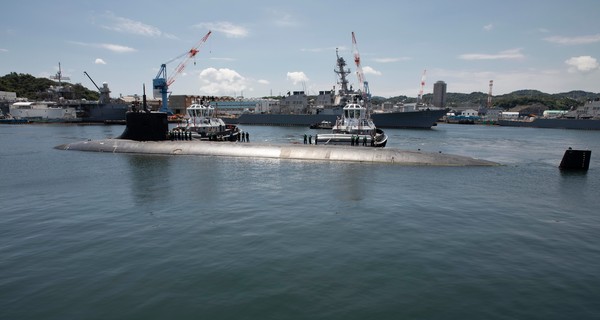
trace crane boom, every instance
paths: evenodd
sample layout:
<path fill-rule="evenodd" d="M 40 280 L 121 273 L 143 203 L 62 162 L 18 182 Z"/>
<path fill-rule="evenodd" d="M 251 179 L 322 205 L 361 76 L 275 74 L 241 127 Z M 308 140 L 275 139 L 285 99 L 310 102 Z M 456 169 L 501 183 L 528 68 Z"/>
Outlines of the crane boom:
<path fill-rule="evenodd" d="M 194 58 L 199 51 L 200 46 L 207 41 L 212 32 L 210 30 L 194 47 L 182 54 L 162 64 L 157 75 L 153 80 L 154 97 L 161 96 L 162 104 L 160 111 L 169 113 L 170 111 L 168 107 L 168 88 L 183 71 L 188 62 L 193 58 Z M 170 77 L 167 77 L 166 65 L 183 57 L 184 58 L 176 67 Z"/>
<path fill-rule="evenodd" d="M 98 91 L 102 91 L 100 89 L 94 81 L 85 70 L 84 73 L 91 81 L 98 90 Z"/>
<path fill-rule="evenodd" d="M 422 103 L 423 98 L 423 94 L 425 85 L 426 73 L 426 69 L 424 69 L 421 80 L 419 94 L 418 93 L 417 103 Z"/>
<path fill-rule="evenodd" d="M 356 73 L 359 83 L 362 87 L 362 94 L 365 101 L 369 101 L 370 95 L 368 83 L 365 79 L 360 60 L 360 56 L 355 35 L 354 31 L 353 33 L 352 31 L 352 38 L 354 58 L 357 69 Z"/>

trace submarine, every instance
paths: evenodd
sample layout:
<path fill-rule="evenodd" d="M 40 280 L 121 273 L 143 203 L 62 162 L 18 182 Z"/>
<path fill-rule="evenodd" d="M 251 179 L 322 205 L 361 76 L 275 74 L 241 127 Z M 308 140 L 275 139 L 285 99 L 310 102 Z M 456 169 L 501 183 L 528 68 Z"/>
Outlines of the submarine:
<path fill-rule="evenodd" d="M 130 111 L 126 115 L 126 127 L 123 133 L 118 138 L 74 142 L 60 145 L 54 148 L 62 150 L 159 155 L 184 155 L 237 157 L 324 161 L 339 161 L 369 163 L 383 163 L 400 165 L 427 166 L 498 166 L 495 162 L 463 156 L 439 153 L 416 151 L 411 151 L 389 148 L 367 148 L 333 145 L 240 143 L 236 141 L 205 141 L 190 139 L 176 139 L 169 133 L 167 116 L 166 112 L 150 112 L 147 107 L 144 94 L 143 109 Z"/>
<path fill-rule="evenodd" d="M 61 150 L 140 154 L 217 156 L 306 160 L 341 161 L 372 163 L 383 163 L 403 165 L 442 166 L 495 166 L 500 164 L 494 162 L 463 156 L 439 153 L 403 150 L 391 148 L 367 148 L 333 145 L 276 144 L 246 143 L 223 141 L 173 140 L 169 137 L 167 117 L 166 113 L 150 112 L 128 112 L 127 117 L 126 127 L 122 135 L 117 138 L 74 142 L 60 145 L 54 148 Z"/>

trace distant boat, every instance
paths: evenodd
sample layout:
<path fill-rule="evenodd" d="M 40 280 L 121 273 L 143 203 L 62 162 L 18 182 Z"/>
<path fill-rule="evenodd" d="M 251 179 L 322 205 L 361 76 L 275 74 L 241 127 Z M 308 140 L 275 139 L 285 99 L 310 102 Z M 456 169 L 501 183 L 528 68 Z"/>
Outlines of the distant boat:
<path fill-rule="evenodd" d="M 323 120 L 323 121 L 316 123 L 310 126 L 311 129 L 332 129 L 333 127 L 333 125 L 331 121 Z"/>

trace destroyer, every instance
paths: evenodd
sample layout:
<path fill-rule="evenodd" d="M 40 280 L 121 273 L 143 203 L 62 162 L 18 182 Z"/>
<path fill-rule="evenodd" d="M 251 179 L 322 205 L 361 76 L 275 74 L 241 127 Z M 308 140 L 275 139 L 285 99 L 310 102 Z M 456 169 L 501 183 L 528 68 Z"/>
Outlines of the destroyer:
<path fill-rule="evenodd" d="M 332 100 L 333 104 L 318 108 L 316 112 L 312 114 L 270 113 L 244 113 L 236 118 L 228 118 L 224 120 L 228 123 L 258 125 L 289 126 L 309 126 L 326 121 L 335 123 L 336 119 L 342 115 L 344 105 L 341 99 L 351 91 L 353 91 L 345 77 L 351 71 L 346 66 L 346 62 L 343 58 L 339 56 L 336 49 L 337 60 L 336 67 L 334 71 L 340 78 L 339 84 L 341 88 L 338 92 L 329 91 L 325 91 L 317 97 L 318 101 L 322 96 L 324 100 Z M 411 109 L 407 108 L 388 112 L 379 112 L 371 114 L 371 118 L 376 126 L 380 128 L 405 128 L 428 129 L 436 125 L 438 120 L 442 118 L 446 113 L 446 109 L 435 109 L 428 106 L 419 106 Z M 283 99 L 292 99 L 292 103 L 298 102 L 293 100 L 296 96 L 292 95 Z M 367 90 L 363 90 L 365 94 L 368 94 Z M 357 69 L 360 73 L 360 68 L 358 65 Z M 375 110 L 367 110 L 372 113 Z M 364 82 L 359 84 L 363 86 Z"/>

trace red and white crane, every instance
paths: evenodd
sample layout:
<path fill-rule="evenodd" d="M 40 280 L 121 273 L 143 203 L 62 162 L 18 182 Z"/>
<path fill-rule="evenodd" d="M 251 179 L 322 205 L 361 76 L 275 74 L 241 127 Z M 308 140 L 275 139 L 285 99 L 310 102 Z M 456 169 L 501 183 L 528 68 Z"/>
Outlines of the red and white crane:
<path fill-rule="evenodd" d="M 370 95 L 368 83 L 365 79 L 360 60 L 360 56 L 355 35 L 354 31 L 353 33 L 352 31 L 352 39 L 353 47 L 354 59 L 357 69 L 356 73 L 360 85 L 362 85 L 362 92 L 364 100 L 367 101 L 370 99 Z"/>
<path fill-rule="evenodd" d="M 426 73 L 426 69 L 424 69 L 421 80 L 420 84 L 420 88 L 417 99 L 417 103 L 422 103 L 424 90 L 425 85 Z"/>
<path fill-rule="evenodd" d="M 206 42 L 212 31 L 209 31 L 197 44 L 188 51 L 162 64 L 157 76 L 153 80 L 154 95 L 156 98 L 159 92 L 162 100 L 162 106 L 160 110 L 162 112 L 169 112 L 168 103 L 168 87 L 175 81 L 176 77 L 182 73 L 187 63 L 193 58 L 194 58 L 199 51 L 199 47 Z M 173 74 L 169 77 L 167 77 L 166 65 L 174 61 L 182 58 L 183 56 L 184 58 L 177 66 L 174 70 Z"/>

